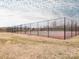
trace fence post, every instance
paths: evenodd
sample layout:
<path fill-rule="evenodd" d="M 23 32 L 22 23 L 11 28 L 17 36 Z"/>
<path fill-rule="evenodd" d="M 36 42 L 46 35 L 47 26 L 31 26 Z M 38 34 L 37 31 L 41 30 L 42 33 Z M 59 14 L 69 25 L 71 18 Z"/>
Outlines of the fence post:
<path fill-rule="evenodd" d="M 66 38 L 66 18 L 64 16 L 64 41 Z"/>
<path fill-rule="evenodd" d="M 16 28 L 16 34 L 17 32 L 17 26 Z"/>
<path fill-rule="evenodd" d="M 24 34 L 26 34 L 26 27 L 24 23 Z"/>
<path fill-rule="evenodd" d="M 77 36 L 78 34 L 78 22 L 77 24 Z"/>
<path fill-rule="evenodd" d="M 16 34 L 16 27 L 14 27 L 14 30 Z"/>
<path fill-rule="evenodd" d="M 72 36 L 73 32 L 72 34 L 73 31 L 73 20 L 71 20 L 71 38 L 73 35 Z"/>
<path fill-rule="evenodd" d="M 11 33 L 12 31 L 12 26 L 11 28 Z"/>
<path fill-rule="evenodd" d="M 20 26 L 18 26 L 18 32 L 20 35 Z"/>
<path fill-rule="evenodd" d="M 30 34 L 31 36 L 31 22 L 29 25 Z"/>
<path fill-rule="evenodd" d="M 78 36 L 79 34 L 79 24 L 77 22 L 78 32 Z"/>
<path fill-rule="evenodd" d="M 20 25 L 20 35 L 22 31 L 22 26 L 21 28 L 22 25 Z"/>
<path fill-rule="evenodd" d="M 79 34 L 79 24 L 78 26 L 78 36 Z"/>
<path fill-rule="evenodd" d="M 47 21 L 48 23 L 48 38 L 49 36 L 49 21 Z"/>
<path fill-rule="evenodd" d="M 22 35 L 22 24 L 20 27 L 21 33 Z"/>
<path fill-rule="evenodd" d="M 17 27 L 17 35 L 18 33 L 18 25 Z"/>
<path fill-rule="evenodd" d="M 25 24 L 25 35 L 27 31 L 26 32 L 27 28 Z"/>
<path fill-rule="evenodd" d="M 75 22 L 75 37 L 77 34 L 77 22 Z"/>
<path fill-rule="evenodd" d="M 39 22 L 37 22 L 37 34 L 39 37 Z"/>

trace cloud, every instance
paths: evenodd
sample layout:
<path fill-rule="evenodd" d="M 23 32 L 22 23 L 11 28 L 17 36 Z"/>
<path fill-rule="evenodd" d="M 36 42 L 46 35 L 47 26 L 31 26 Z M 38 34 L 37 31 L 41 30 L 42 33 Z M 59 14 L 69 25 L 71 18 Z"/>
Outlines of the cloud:
<path fill-rule="evenodd" d="M 75 17 L 76 18 L 77 17 L 78 19 L 79 11 L 79 2 L 78 4 L 79 0 L 0 0 L 0 23 L 1 21 L 0 25 L 2 22 L 5 24 L 5 27 L 8 22 L 8 25 L 13 25 L 18 24 L 31 22 L 43 20 L 53 19 L 54 18 L 67 16 L 65 17 Z"/>
<path fill-rule="evenodd" d="M 15 10 L 4 9 L 0 9 L 0 24 L 1 28 L 3 26 L 10 26 L 22 24 L 26 23 L 35 22 L 41 20 L 46 20 L 47 18 L 47 20 L 51 18 L 53 16 L 51 16 L 44 14 L 40 13 L 42 12 L 37 12 L 33 11 L 35 12 L 29 11 L 30 12 L 25 11 Z"/>

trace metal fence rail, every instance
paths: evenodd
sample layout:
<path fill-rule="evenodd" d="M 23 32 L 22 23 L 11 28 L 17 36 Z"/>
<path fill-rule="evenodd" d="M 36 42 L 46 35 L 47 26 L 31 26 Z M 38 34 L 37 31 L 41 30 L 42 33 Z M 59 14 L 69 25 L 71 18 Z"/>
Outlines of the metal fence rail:
<path fill-rule="evenodd" d="M 17 33 L 24 34 L 34 35 L 41 36 L 50 37 L 60 39 L 64 39 L 71 38 L 71 37 L 79 35 L 79 25 L 78 20 L 71 19 L 63 17 L 64 18 L 60 18 L 49 20 L 38 22 L 26 24 L 19 25 L 11 27 L 9 27 L 7 28 L 7 32 Z"/>

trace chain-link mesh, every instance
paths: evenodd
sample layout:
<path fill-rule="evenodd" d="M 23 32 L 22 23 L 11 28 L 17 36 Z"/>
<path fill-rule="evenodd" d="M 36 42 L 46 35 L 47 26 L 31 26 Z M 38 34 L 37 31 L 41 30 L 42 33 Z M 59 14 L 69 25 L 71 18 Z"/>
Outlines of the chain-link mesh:
<path fill-rule="evenodd" d="M 65 18 L 60 18 L 48 20 L 34 23 L 25 24 L 16 26 L 10 27 L 7 28 L 7 32 L 19 33 L 24 34 L 35 35 L 39 36 L 43 36 L 55 38 L 60 39 L 66 39 L 79 35 L 79 22 L 78 24 L 79 20 L 69 19 L 71 18 L 67 18 L 63 17 Z"/>

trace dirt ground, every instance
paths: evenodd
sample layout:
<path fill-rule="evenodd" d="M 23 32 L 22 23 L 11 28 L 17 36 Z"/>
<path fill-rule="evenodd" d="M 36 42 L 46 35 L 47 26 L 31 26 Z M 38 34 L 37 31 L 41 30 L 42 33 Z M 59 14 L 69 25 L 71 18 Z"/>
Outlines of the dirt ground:
<path fill-rule="evenodd" d="M 74 37 L 70 39 L 65 40 L 61 40 L 50 38 L 44 37 L 32 36 L 23 34 L 19 34 L 7 33 L 0 33 L 0 59 L 79 59 L 79 36 Z"/>

